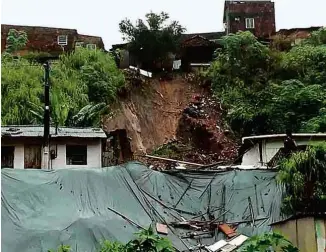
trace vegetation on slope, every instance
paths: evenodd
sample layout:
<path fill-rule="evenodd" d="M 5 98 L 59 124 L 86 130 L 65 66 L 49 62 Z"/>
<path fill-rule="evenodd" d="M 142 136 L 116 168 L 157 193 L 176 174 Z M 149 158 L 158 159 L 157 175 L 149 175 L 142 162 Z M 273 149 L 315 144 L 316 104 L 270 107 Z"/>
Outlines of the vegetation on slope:
<path fill-rule="evenodd" d="M 262 44 L 249 32 L 241 32 L 227 36 L 222 39 L 223 49 L 217 50 L 216 59 L 207 73 L 212 81 L 212 89 L 216 95 L 228 109 L 228 120 L 232 129 L 241 135 L 245 135 L 284 132 L 288 127 L 295 131 L 304 131 L 317 132 L 326 131 L 326 59 L 325 28 L 313 33 L 312 37 L 301 44 L 293 47 L 289 52 L 281 52 Z"/>
<path fill-rule="evenodd" d="M 325 212 L 326 208 L 326 187 L 325 183 L 326 177 L 326 142 L 313 145 L 312 146 L 308 146 L 306 150 L 294 153 L 289 158 L 285 159 L 281 162 L 280 169 L 278 173 L 278 181 L 285 186 L 287 194 L 283 201 L 283 211 L 290 214 L 297 213 Z"/>
<path fill-rule="evenodd" d="M 99 123 L 100 114 L 107 111 L 107 106 L 113 103 L 117 97 L 118 90 L 124 86 L 124 76 L 116 66 L 114 59 L 111 55 L 99 50 L 89 50 L 81 48 L 70 54 L 65 54 L 60 57 L 58 61 L 53 63 L 51 67 L 50 77 L 51 95 L 50 93 L 51 107 L 51 118 L 53 123 L 57 125 L 64 125 L 91 126 Z M 2 88 L 1 92 L 2 98 L 2 107 L 1 116 L 2 124 L 33 124 L 42 123 L 43 113 L 44 86 L 43 81 L 44 70 L 41 65 L 33 63 L 22 57 L 13 55 L 23 44 L 19 38 L 13 39 L 10 35 L 7 39 L 13 43 L 19 42 L 19 45 L 8 46 L 9 50 L 2 55 L 2 77 L 1 75 Z M 12 32 L 15 36 L 19 33 Z"/>

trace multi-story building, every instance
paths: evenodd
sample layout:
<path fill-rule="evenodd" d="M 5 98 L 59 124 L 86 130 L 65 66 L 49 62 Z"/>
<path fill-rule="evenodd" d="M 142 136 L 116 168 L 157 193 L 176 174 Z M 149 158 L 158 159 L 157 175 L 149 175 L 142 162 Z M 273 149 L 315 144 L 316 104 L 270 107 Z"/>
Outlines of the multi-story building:
<path fill-rule="evenodd" d="M 72 51 L 77 47 L 83 46 L 92 49 L 98 48 L 99 49 L 104 49 L 104 44 L 101 37 L 78 34 L 77 30 L 73 29 L 53 28 L 48 27 L 30 26 L 24 26 L 1 24 L 1 53 L 5 50 L 7 41 L 7 36 L 9 31 L 13 29 L 26 32 L 28 39 L 26 46 L 18 53 L 22 55 L 32 52 L 35 53 L 43 52 L 51 54 L 53 56 L 57 56 L 64 52 L 68 52 Z"/>
<path fill-rule="evenodd" d="M 224 18 L 223 18 L 226 31 L 226 34 L 235 33 L 239 31 L 251 31 L 257 38 L 262 39 L 267 39 L 274 35 L 276 31 L 275 18 L 275 10 L 274 3 L 270 0 L 229 0 L 225 0 L 224 13 Z"/>

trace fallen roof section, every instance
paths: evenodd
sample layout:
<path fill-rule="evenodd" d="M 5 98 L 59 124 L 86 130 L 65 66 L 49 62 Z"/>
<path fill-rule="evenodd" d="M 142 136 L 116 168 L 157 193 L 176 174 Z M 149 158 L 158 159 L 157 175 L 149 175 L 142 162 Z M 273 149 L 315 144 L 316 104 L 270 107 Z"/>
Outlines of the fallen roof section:
<path fill-rule="evenodd" d="M 107 138 L 105 132 L 100 128 L 80 128 L 58 127 L 57 129 L 54 127 L 50 127 L 51 138 L 61 138 L 65 137 L 84 138 Z M 1 137 L 15 138 L 24 137 L 44 137 L 44 127 L 37 125 L 14 125 L 10 126 L 1 126 Z"/>
<path fill-rule="evenodd" d="M 129 163 L 123 166 L 94 169 L 65 169 L 52 171 L 34 170 L 2 169 L 2 228 L 7 231 L 2 234 L 2 248 L 4 252 L 14 252 L 19 251 L 34 252 L 36 247 L 40 252 L 55 248 L 62 244 L 66 244 L 81 251 L 96 251 L 99 242 L 104 239 L 115 240 L 125 243 L 134 238 L 133 234 L 141 229 L 161 223 L 167 226 L 167 230 L 161 230 L 160 233 L 169 233 L 165 237 L 169 238 L 178 251 L 187 251 L 191 248 L 198 248 L 202 246 L 210 246 L 220 240 L 230 242 L 222 231 L 212 235 L 223 222 L 236 230 L 237 234 L 249 236 L 272 230 L 269 224 L 282 219 L 280 209 L 283 190 L 275 181 L 276 172 L 267 170 L 239 170 L 204 173 L 200 171 L 174 174 L 169 174 L 151 170 L 139 163 Z"/>

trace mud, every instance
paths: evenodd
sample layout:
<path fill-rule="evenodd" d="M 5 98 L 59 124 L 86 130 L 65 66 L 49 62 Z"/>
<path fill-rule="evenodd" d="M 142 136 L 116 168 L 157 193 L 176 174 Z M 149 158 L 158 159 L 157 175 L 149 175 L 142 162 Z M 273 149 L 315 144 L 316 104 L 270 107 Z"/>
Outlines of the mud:
<path fill-rule="evenodd" d="M 154 150 L 165 144 L 167 144 L 173 140 L 177 140 L 180 145 L 185 146 L 184 151 L 169 152 L 170 157 L 173 153 L 174 158 L 180 158 L 186 161 L 191 161 L 203 163 L 209 163 L 222 160 L 232 160 L 236 155 L 237 145 L 235 140 L 226 133 L 222 123 L 222 112 L 218 103 L 215 103 L 212 99 L 206 88 L 188 82 L 181 76 L 174 76 L 174 79 L 170 81 L 160 81 L 157 79 L 153 79 L 141 85 L 131 89 L 130 93 L 120 98 L 119 104 L 114 115 L 110 118 L 105 118 L 103 127 L 106 132 L 110 132 L 119 129 L 125 129 L 130 140 L 131 151 L 133 152 L 134 158 L 142 161 L 148 164 L 155 163 L 154 160 L 149 160 L 139 157 L 144 154 L 152 154 Z M 198 96 L 203 97 L 204 104 L 202 108 L 203 116 L 195 118 L 184 113 L 185 109 L 193 104 L 194 96 Z"/>

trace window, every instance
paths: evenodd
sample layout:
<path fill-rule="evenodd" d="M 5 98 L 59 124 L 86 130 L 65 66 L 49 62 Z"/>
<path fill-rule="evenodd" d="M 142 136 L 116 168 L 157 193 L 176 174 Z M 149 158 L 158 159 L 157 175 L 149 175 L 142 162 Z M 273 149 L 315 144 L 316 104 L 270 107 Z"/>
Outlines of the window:
<path fill-rule="evenodd" d="M 66 164 L 69 165 L 87 165 L 87 145 L 66 145 Z"/>
<path fill-rule="evenodd" d="M 68 36 L 66 35 L 59 35 L 57 38 L 58 45 L 59 45 L 63 46 L 68 44 Z"/>
<path fill-rule="evenodd" d="M 254 27 L 254 18 L 246 18 L 245 20 L 246 24 L 246 28 L 249 29 L 253 29 Z"/>
<path fill-rule="evenodd" d="M 235 20 L 235 21 L 239 22 L 240 21 L 240 17 L 236 17 Z"/>
<path fill-rule="evenodd" d="M 87 46 L 87 49 L 95 50 L 96 48 L 96 44 L 87 44 L 86 48 Z"/>
<path fill-rule="evenodd" d="M 84 42 L 75 42 L 75 46 L 76 48 L 83 47 L 84 46 Z"/>

